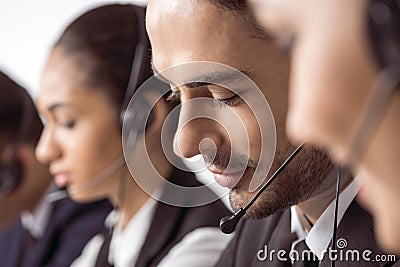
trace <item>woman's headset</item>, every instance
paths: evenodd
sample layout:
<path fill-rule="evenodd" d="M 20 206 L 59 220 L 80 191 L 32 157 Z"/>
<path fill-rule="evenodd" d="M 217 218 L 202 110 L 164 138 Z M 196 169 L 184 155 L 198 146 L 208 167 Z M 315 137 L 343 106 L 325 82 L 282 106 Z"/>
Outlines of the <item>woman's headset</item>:
<path fill-rule="evenodd" d="M 6 195 L 10 193 L 16 189 L 21 183 L 23 179 L 24 175 L 24 167 L 22 162 L 17 156 L 19 148 L 24 138 L 27 134 L 29 130 L 31 118 L 31 114 L 35 114 L 32 109 L 34 108 L 31 99 L 25 92 L 21 95 L 23 96 L 22 103 L 22 107 L 21 120 L 16 133 L 13 146 L 13 150 L 10 159 L 5 163 L 0 165 L 0 195 Z"/>
<path fill-rule="evenodd" d="M 126 91 L 121 107 L 119 118 L 121 129 L 124 122 L 129 123 L 128 127 L 133 127 L 146 124 L 146 128 L 150 124 L 153 119 L 153 115 L 152 112 L 148 113 L 147 111 L 151 108 L 149 103 L 145 99 L 135 102 L 134 108 L 128 109 L 129 104 L 139 85 L 140 80 L 143 80 L 145 74 L 145 68 L 150 68 L 150 44 L 145 29 L 145 8 L 139 7 L 140 6 L 128 5 L 135 11 L 137 22 L 137 28 L 138 40 L 135 49 L 133 61 Z M 150 114 L 147 118 L 146 114 Z M 141 132 L 136 133 L 141 135 Z M 136 127 L 141 129 L 143 127 Z"/>
<path fill-rule="evenodd" d="M 399 87 L 400 77 L 400 0 L 370 0 L 368 11 L 368 33 L 372 50 L 380 67 L 387 69 L 390 79 L 398 80 L 396 87 Z"/>

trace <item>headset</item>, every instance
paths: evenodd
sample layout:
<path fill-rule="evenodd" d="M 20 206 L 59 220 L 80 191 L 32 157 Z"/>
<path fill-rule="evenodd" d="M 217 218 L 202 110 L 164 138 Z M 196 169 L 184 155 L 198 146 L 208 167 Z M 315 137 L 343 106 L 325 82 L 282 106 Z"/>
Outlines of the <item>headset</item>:
<path fill-rule="evenodd" d="M 18 153 L 18 149 L 24 138 L 28 132 L 31 124 L 32 118 L 31 114 L 35 114 L 32 112 L 33 108 L 32 102 L 29 96 L 25 92 L 21 95 L 23 96 L 22 103 L 22 109 L 21 120 L 19 125 L 17 129 L 13 146 L 13 150 L 10 159 L 5 163 L 0 165 L 0 196 L 5 196 L 9 194 L 15 190 L 22 182 L 24 175 L 24 168 L 23 164 L 17 155 Z"/>
<path fill-rule="evenodd" d="M 370 0 L 367 16 L 368 22 L 367 22 L 369 41 L 376 60 L 382 69 L 386 68 L 390 70 L 389 74 L 393 76 L 392 78 L 399 80 L 400 74 L 400 0 Z M 398 86 L 399 82 L 395 85 Z"/>
<path fill-rule="evenodd" d="M 146 60 L 150 58 L 150 44 L 145 29 L 145 8 L 129 4 L 127 6 L 133 9 L 136 16 L 137 32 L 138 38 L 134 53 L 134 57 L 132 63 L 126 90 L 119 113 L 118 120 L 121 131 L 123 126 L 129 130 L 125 136 L 124 134 L 124 145 L 128 151 L 132 151 L 136 144 L 137 139 L 150 124 L 153 120 L 153 115 L 150 104 L 143 97 L 139 98 L 139 101 L 135 101 L 133 108 L 128 108 L 129 104 L 137 89 L 141 80 L 148 77 L 143 77 L 144 72 L 146 67 L 149 68 Z M 78 188 L 70 190 L 76 192 L 82 192 L 91 189 L 109 177 L 123 166 L 125 160 L 123 156 L 121 156 L 99 174 L 91 179 L 88 183 L 82 185 Z"/>
<path fill-rule="evenodd" d="M 134 109 L 128 109 L 129 104 L 139 85 L 140 80 L 144 70 L 144 66 L 148 67 L 145 61 L 150 58 L 150 44 L 145 29 L 145 8 L 140 7 L 133 5 L 129 5 L 135 12 L 137 20 L 138 38 L 137 44 L 135 48 L 134 56 L 131 68 L 131 71 L 123 101 L 121 107 L 119 117 L 119 121 L 121 128 L 124 122 L 129 124 L 130 126 L 146 124 L 146 128 L 150 124 L 153 119 L 153 115 L 151 112 L 147 119 L 146 117 L 147 111 L 151 108 L 149 104 L 146 100 L 135 102 L 135 106 Z M 142 127 L 134 127 L 138 129 Z"/>

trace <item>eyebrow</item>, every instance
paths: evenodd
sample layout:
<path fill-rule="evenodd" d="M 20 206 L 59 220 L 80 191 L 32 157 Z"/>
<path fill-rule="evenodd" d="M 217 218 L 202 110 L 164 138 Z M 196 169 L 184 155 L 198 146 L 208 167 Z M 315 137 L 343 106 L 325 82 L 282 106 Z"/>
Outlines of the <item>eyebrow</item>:
<path fill-rule="evenodd" d="M 63 108 L 71 108 L 71 105 L 70 105 L 66 103 L 56 103 L 54 104 L 53 104 L 49 106 L 48 106 L 47 110 L 51 113 L 53 113 L 56 109 Z"/>
<path fill-rule="evenodd" d="M 200 76 L 190 79 L 197 82 L 192 82 L 184 83 L 184 86 L 191 88 L 196 88 L 209 85 L 225 85 L 230 84 L 243 78 L 243 74 L 248 77 L 252 77 L 251 71 L 246 70 L 233 70 L 235 71 L 209 72 L 211 73 L 201 74 Z M 156 78 L 166 83 L 173 84 L 171 85 L 178 86 L 172 82 L 168 79 L 160 74 L 155 67 L 151 58 L 151 67 Z"/>
<path fill-rule="evenodd" d="M 206 73 L 192 79 L 193 80 L 197 82 L 191 82 L 184 84 L 189 88 L 194 88 L 209 85 L 227 85 L 235 82 L 240 80 L 244 78 L 243 75 L 249 76 L 249 72 L 247 71 L 241 71 L 238 70 L 234 71 L 221 71 Z"/>

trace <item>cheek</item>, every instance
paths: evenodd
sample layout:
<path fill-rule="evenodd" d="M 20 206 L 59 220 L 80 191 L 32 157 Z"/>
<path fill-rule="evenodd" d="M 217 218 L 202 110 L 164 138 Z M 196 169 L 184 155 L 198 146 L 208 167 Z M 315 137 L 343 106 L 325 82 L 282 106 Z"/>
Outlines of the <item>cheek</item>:
<path fill-rule="evenodd" d="M 399 187 L 394 187 L 385 181 L 377 177 L 373 177 L 365 175 L 364 178 L 365 185 L 363 189 L 365 191 L 360 193 L 359 201 L 370 211 L 374 218 L 374 223 L 376 230 L 377 238 L 380 244 L 391 252 L 394 248 L 397 248 L 400 241 L 400 215 L 398 211 L 398 203 L 400 203 L 400 194 L 395 189 Z"/>
<path fill-rule="evenodd" d="M 254 160 L 258 160 L 260 155 L 261 147 L 261 136 L 260 127 L 263 127 L 258 122 L 255 116 L 249 108 L 246 107 L 241 110 L 241 113 L 240 115 L 243 125 L 240 127 L 244 127 L 245 131 L 247 135 L 246 137 L 247 139 L 248 145 L 247 149 L 249 152 L 245 152 L 245 154 L 249 154 L 250 153 L 250 158 Z M 257 109 L 252 109 L 256 112 L 257 112 Z M 269 128 L 268 130 L 265 131 L 269 131 Z M 242 151 L 244 152 L 243 148 Z"/>
<path fill-rule="evenodd" d="M 359 115 L 362 98 L 357 87 L 359 86 L 352 77 L 357 67 L 348 60 L 349 56 L 344 48 L 327 40 L 325 44 L 320 41 L 310 39 L 298 45 L 296 49 L 296 54 L 292 62 L 292 73 L 290 83 L 289 111 L 287 125 L 290 137 L 298 141 L 306 141 L 312 144 L 328 147 L 336 146 L 344 147 L 350 136 L 351 130 Z"/>
<path fill-rule="evenodd" d="M 65 155 L 74 166 L 71 167 L 79 168 L 82 174 L 96 173 L 105 168 L 119 156 L 122 152 L 122 147 L 120 135 L 119 135 L 117 130 L 110 126 L 106 127 L 104 126 L 89 125 L 81 128 L 72 136 L 64 139 L 69 141 L 65 145 L 65 150 L 67 154 Z M 84 175 L 91 178 L 94 175 Z"/>

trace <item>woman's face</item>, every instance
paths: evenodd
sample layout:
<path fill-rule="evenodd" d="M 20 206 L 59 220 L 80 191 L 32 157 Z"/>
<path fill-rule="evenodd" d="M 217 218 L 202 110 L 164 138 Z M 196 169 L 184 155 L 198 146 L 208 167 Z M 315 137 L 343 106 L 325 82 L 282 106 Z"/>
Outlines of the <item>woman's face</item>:
<path fill-rule="evenodd" d="M 56 46 L 50 57 L 41 78 L 40 88 L 37 100 L 37 107 L 45 120 L 45 127 L 36 150 L 36 155 L 41 162 L 49 164 L 50 172 L 54 177 L 57 185 L 61 187 L 66 187 L 74 200 L 85 202 L 116 195 L 119 175 L 119 170 L 104 181 L 94 186 L 87 186 L 93 178 L 99 175 L 122 155 L 121 135 L 117 118 L 117 110 L 111 103 L 109 98 L 102 88 L 89 88 L 85 82 L 85 73 L 79 67 L 74 58 L 69 55 L 64 54 L 62 48 Z"/>

